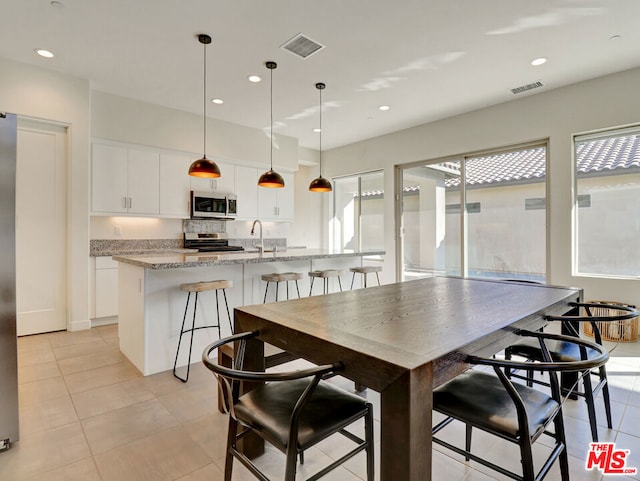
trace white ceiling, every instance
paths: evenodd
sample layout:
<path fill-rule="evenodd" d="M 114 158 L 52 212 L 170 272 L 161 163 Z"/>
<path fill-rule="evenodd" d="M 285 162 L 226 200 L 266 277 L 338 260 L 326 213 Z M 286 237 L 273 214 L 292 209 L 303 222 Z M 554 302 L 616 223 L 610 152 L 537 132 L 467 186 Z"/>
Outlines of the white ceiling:
<path fill-rule="evenodd" d="M 203 47 L 196 39 L 198 32 L 212 35 L 213 43 L 207 47 L 208 69 L 207 96 L 224 98 L 224 105 L 207 104 L 208 116 L 257 128 L 269 127 L 269 83 L 265 60 L 277 61 L 273 85 L 275 131 L 298 138 L 302 146 L 318 148 L 318 97 L 315 82 L 325 82 L 322 142 L 326 149 L 517 98 L 509 89 L 537 81 L 545 84 L 536 93 L 640 65 L 640 0 L 313 0 L 61 0 L 63 7 L 52 6 L 49 0 L 3 0 L 0 4 L 0 56 L 89 79 L 93 89 L 202 114 Z M 280 46 L 299 32 L 327 47 L 304 61 L 283 50 Z M 35 48 L 47 48 L 57 55 L 51 60 L 34 55 Z M 549 61 L 541 67 L 532 67 L 530 60 L 544 55 Z M 267 80 L 257 84 L 248 83 L 246 76 L 257 73 Z M 382 104 L 391 106 L 385 113 L 377 109 Z"/>

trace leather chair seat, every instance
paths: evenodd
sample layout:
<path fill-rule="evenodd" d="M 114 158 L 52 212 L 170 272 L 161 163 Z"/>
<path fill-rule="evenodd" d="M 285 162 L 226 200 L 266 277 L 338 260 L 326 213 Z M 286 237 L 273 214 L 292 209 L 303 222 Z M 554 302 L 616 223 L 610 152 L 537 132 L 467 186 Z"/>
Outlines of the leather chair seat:
<path fill-rule="evenodd" d="M 463 420 L 467 423 L 500 436 L 506 436 L 513 439 L 519 437 L 518 419 L 515 405 L 497 376 L 486 372 L 472 369 L 460 375 L 436 389 L 433 394 L 433 408 L 437 411 L 454 418 Z M 548 395 L 542 392 L 520 384 L 514 384 L 515 388 L 524 401 L 528 415 L 530 435 L 535 440 L 543 431 L 545 426 L 555 415 L 559 408 L 559 404 Z"/>
<path fill-rule="evenodd" d="M 307 378 L 288 382 L 276 382 L 268 383 L 243 395 L 234 406 L 236 416 L 239 421 L 258 431 L 274 445 L 285 451 L 289 441 L 291 414 L 296 403 L 310 382 Z M 365 399 L 324 382 L 318 385 L 302 411 L 299 422 L 298 444 L 300 449 L 304 450 L 334 433 L 339 429 L 352 423 L 355 418 L 361 417 L 367 408 Z"/>
<path fill-rule="evenodd" d="M 549 341 L 546 344 L 553 361 L 572 362 L 577 361 L 581 359 L 580 347 L 575 344 L 561 341 Z M 542 354 L 539 343 L 533 340 L 526 340 L 510 346 L 507 349 L 510 355 L 515 355 L 538 361 L 542 361 Z M 587 359 L 594 359 L 599 355 L 594 349 L 586 348 Z"/>

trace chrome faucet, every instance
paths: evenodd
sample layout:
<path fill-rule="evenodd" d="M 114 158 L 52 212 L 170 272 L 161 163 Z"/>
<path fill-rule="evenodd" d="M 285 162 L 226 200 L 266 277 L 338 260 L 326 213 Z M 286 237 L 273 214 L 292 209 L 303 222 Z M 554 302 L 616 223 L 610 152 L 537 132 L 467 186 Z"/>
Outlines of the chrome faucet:
<path fill-rule="evenodd" d="M 255 231 L 255 227 L 256 223 L 259 224 L 259 231 L 260 241 L 259 245 L 255 245 L 259 250 L 260 253 L 264 252 L 263 232 L 262 223 L 260 220 L 254 220 L 250 234 L 251 235 L 253 236 Z"/>

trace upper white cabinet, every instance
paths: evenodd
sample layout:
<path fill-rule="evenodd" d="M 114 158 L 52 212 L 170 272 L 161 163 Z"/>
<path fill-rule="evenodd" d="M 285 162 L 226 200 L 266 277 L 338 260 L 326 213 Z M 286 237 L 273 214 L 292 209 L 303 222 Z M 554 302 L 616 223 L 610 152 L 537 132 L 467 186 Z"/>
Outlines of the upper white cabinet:
<path fill-rule="evenodd" d="M 258 189 L 257 185 L 258 173 L 258 169 L 252 167 L 236 166 L 235 171 L 236 182 L 235 183 L 235 190 L 238 200 L 238 209 L 237 220 L 253 220 L 258 218 Z"/>
<path fill-rule="evenodd" d="M 294 220 L 294 176 L 290 173 L 281 173 L 285 183 L 285 187 L 281 188 L 266 188 L 258 187 L 258 218 L 262 220 L 274 221 L 291 222 Z"/>
<path fill-rule="evenodd" d="M 92 211 L 103 213 L 121 213 L 155 215 L 159 214 L 159 153 L 152 151 L 138 150 L 119 145 L 100 144 L 96 143 L 92 147 Z"/>
<path fill-rule="evenodd" d="M 160 215 L 169 217 L 186 218 L 190 217 L 190 198 L 189 194 L 190 188 L 190 178 L 188 175 L 188 168 L 193 160 L 189 154 L 162 151 L 160 154 Z"/>
<path fill-rule="evenodd" d="M 206 178 L 190 177 L 191 190 L 195 191 L 208 192 L 230 193 L 234 193 L 235 183 L 235 172 L 234 165 L 226 164 L 225 163 L 216 161 L 217 164 L 221 172 L 221 177 L 217 178 Z"/>

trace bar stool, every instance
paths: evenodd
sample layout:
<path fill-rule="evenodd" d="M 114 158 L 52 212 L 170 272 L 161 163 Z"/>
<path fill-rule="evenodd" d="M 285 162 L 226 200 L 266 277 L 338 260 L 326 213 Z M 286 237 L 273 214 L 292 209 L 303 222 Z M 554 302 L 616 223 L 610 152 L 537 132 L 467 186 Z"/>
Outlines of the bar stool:
<path fill-rule="evenodd" d="M 311 283 L 310 287 L 309 296 L 311 296 L 313 285 L 315 278 L 323 278 L 323 294 L 328 294 L 329 288 L 329 278 L 333 277 L 337 277 L 341 293 L 342 292 L 341 277 L 344 271 L 336 269 L 328 269 L 326 270 L 318 270 L 312 271 L 307 274 L 311 277 Z"/>
<path fill-rule="evenodd" d="M 364 288 L 367 288 L 367 274 L 371 273 L 375 273 L 376 275 L 378 286 L 381 286 L 380 281 L 378 273 L 382 271 L 382 266 L 359 266 L 350 268 L 350 270 L 353 274 L 350 288 L 352 291 L 356 273 L 362 274 L 364 278 Z"/>
<path fill-rule="evenodd" d="M 201 329 L 213 328 L 217 328 L 218 332 L 218 337 L 221 338 L 218 291 L 221 290 L 223 294 L 231 331 L 233 334 L 233 329 L 226 294 L 226 288 L 231 288 L 234 284 L 229 280 L 215 280 L 213 281 L 208 281 L 192 283 L 188 283 L 180 285 L 181 290 L 188 293 L 182 324 L 179 340 L 174 361 L 173 374 L 176 378 L 186 383 L 188 381 L 190 369 L 190 363 L 192 348 L 194 331 Z M 196 327 L 195 323 L 197 307 L 198 292 L 215 291 L 216 301 L 217 324 L 205 325 Z M 189 354 L 187 365 L 187 372 L 185 378 L 180 377 L 176 371 L 179 354 L 181 345 L 182 337 L 185 333 L 190 333 Z M 195 293 L 194 302 L 192 324 L 190 328 L 185 328 L 186 319 L 192 292 Z"/>
<path fill-rule="evenodd" d="M 267 296 L 269 285 L 272 281 L 276 283 L 276 295 L 275 300 L 278 301 L 278 290 L 280 282 L 286 282 L 287 301 L 289 298 L 289 281 L 294 281 L 295 282 L 298 298 L 300 298 L 300 294 L 299 290 L 298 281 L 302 279 L 302 274 L 294 272 L 288 272 L 284 273 L 275 273 L 265 274 L 261 276 L 262 280 L 267 282 L 264 296 L 263 303 L 266 303 Z"/>

